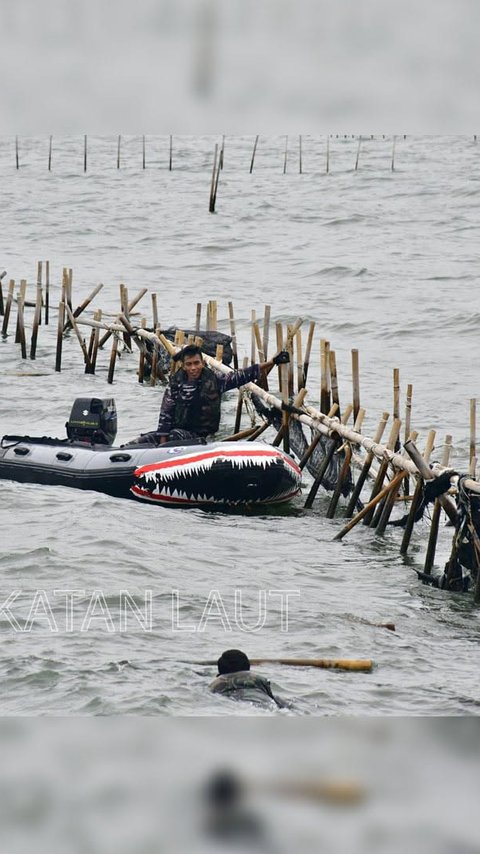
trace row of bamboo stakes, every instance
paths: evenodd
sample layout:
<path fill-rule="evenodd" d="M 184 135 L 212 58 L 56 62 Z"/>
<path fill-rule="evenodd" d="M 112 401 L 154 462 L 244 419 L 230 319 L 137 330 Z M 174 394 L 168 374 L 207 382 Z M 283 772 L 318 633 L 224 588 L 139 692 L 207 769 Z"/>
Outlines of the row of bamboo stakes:
<path fill-rule="evenodd" d="M 273 442 L 289 451 L 289 419 L 294 418 L 314 429 L 314 438 L 300 462 L 303 470 L 322 435 L 333 439 L 306 499 L 305 508 L 311 508 L 333 455 L 340 450 L 345 450 L 344 464 L 326 512 L 327 518 L 335 518 L 343 482 L 352 464 L 361 470 L 345 509 L 345 517 L 349 520 L 335 536 L 340 540 L 360 522 L 382 535 L 398 500 L 411 506 L 400 549 L 402 556 L 407 554 L 413 530 L 415 515 L 422 497 L 423 481 L 448 468 L 452 442 L 450 434 L 445 439 L 440 466 L 432 469 L 428 466 L 436 438 L 435 430 L 429 433 L 422 457 L 415 448 L 417 434 L 411 430 L 413 387 L 407 384 L 403 430 L 400 409 L 400 371 L 393 368 L 393 399 L 391 428 L 386 444 L 380 444 L 391 415 L 384 411 L 372 440 L 361 433 L 365 410 L 361 407 L 359 355 L 357 348 L 351 350 L 352 402 L 341 411 L 336 356 L 327 339 L 320 339 L 320 392 L 318 409 L 304 403 L 316 323 L 309 323 L 304 346 L 301 317 L 291 324 L 275 323 L 275 341 L 271 334 L 271 306 L 266 305 L 261 319 L 253 309 L 250 320 L 251 334 L 250 363 L 267 361 L 270 353 L 283 349 L 289 350 L 290 363 L 278 366 L 278 397 L 270 394 L 267 377 L 263 377 L 261 386 L 249 384 L 240 390 L 233 437 L 255 439 L 269 426 L 267 422 L 257 425 L 252 408 L 248 408 L 252 423 L 247 430 L 240 430 L 243 405 L 249 400 L 245 391 L 253 391 L 282 412 L 282 424 Z M 201 302 L 196 305 L 194 333 L 187 334 L 177 329 L 174 345 L 160 331 L 156 293 L 151 295 L 153 333 L 148 330 L 146 317 L 141 317 L 140 326 L 132 326 L 132 312 L 149 291 L 144 287 L 131 299 L 126 285 L 120 284 L 120 307 L 115 320 L 106 322 L 101 309 L 96 309 L 92 321 L 81 317 L 104 286 L 100 284 L 73 310 L 73 270 L 64 267 L 57 316 L 55 371 L 61 371 L 62 351 L 66 333 L 73 332 L 81 348 L 86 374 L 95 374 L 98 352 L 112 338 L 107 383 L 113 382 L 120 341 L 130 353 L 133 341 L 139 349 L 138 382 L 145 382 L 146 340 L 153 344 L 149 381 L 152 386 L 166 379 L 158 362 L 160 348 L 164 347 L 171 354 L 186 343 L 204 344 L 201 335 L 203 308 Z M 37 263 L 36 299 L 28 354 L 25 321 L 26 280 L 21 280 L 18 291 L 15 342 L 19 344 L 22 358 L 35 360 L 40 326 L 50 323 L 50 266 L 48 261 Z M 455 504 L 447 494 L 435 500 L 423 572 L 429 575 L 433 569 L 441 508 L 454 523 L 456 516 Z M 480 494 L 480 485 L 475 481 L 477 462 L 476 439 L 476 398 L 470 404 L 469 479 L 466 487 Z M 7 338 L 16 281 L 10 280 L 5 300 L 2 286 L 4 272 L 0 276 L 0 314 L 3 318 L 2 337 Z M 234 369 L 239 367 L 237 333 L 233 302 L 228 302 L 228 313 Z M 218 305 L 211 299 L 205 307 L 204 328 L 208 332 L 218 329 Z M 218 344 L 215 359 L 205 356 L 220 371 L 230 371 L 222 362 L 223 347 Z M 360 512 L 354 512 L 369 479 L 374 481 L 368 499 Z M 82 336 L 80 324 L 92 329 L 88 343 Z M 399 453 L 401 434 L 405 450 L 413 459 Z M 480 602 L 480 584 L 478 580 L 474 600 Z M 416 479 L 414 491 L 410 494 L 410 480 Z M 379 461 L 378 471 L 373 472 L 372 463 Z M 347 427 L 353 417 L 353 428 Z"/>
<path fill-rule="evenodd" d="M 331 156 L 330 139 L 348 138 L 357 139 L 358 143 L 356 152 L 354 170 L 357 171 L 359 167 L 361 146 L 368 140 L 373 140 L 375 135 L 343 136 L 328 134 L 326 138 L 325 165 L 325 172 L 329 173 Z M 292 154 L 289 135 L 286 134 L 282 159 L 282 167 L 283 175 L 287 173 Z M 304 174 L 304 156 L 303 135 L 298 135 L 298 174 Z M 117 138 L 115 163 L 118 171 L 122 165 L 122 135 L 118 134 Z M 147 157 L 147 144 L 145 134 L 141 138 L 141 159 L 142 169 L 146 169 L 148 164 Z M 52 171 L 54 147 L 53 142 L 53 135 L 49 135 L 47 163 L 48 172 Z M 83 136 L 83 173 L 88 172 L 88 134 Z M 168 152 L 168 171 L 173 171 L 174 166 L 173 145 L 173 135 L 169 135 Z M 253 146 L 249 169 L 250 174 L 252 174 L 260 136 L 256 135 Z M 15 167 L 18 171 L 21 167 L 19 137 L 15 136 Z M 396 145 L 398 136 L 394 135 L 392 139 L 392 150 L 390 162 L 390 170 L 395 171 L 395 161 Z M 223 135 L 220 150 L 220 169 L 223 169 L 225 145 L 225 135 Z M 407 139 L 405 134 L 402 139 Z M 382 134 L 383 139 L 387 138 Z"/>

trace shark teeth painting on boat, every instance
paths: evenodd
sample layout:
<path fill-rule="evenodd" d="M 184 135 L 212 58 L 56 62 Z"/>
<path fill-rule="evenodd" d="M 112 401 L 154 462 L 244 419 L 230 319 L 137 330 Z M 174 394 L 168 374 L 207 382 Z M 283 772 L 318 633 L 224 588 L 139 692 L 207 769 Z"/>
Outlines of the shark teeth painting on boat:
<path fill-rule="evenodd" d="M 135 497 L 154 503 L 172 506 L 222 506 L 264 505 L 288 501 L 299 492 L 301 484 L 301 471 L 291 457 L 276 447 L 245 442 L 221 443 L 183 449 L 170 458 L 139 467 L 134 471 L 134 483 L 130 490 Z"/>

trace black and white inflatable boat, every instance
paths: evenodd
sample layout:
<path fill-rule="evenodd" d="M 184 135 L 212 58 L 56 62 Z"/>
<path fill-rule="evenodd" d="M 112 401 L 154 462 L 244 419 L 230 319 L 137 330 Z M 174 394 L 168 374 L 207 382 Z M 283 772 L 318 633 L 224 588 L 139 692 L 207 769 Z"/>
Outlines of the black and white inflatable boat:
<path fill-rule="evenodd" d="M 300 491 L 301 471 L 291 457 L 276 447 L 257 442 L 169 443 L 156 447 L 138 444 L 116 447 L 112 444 L 116 434 L 116 413 L 114 400 L 80 398 L 75 401 L 67 428 L 67 439 L 10 435 L 4 436 L 0 444 L 0 478 L 18 482 L 65 486 L 102 492 L 114 496 L 144 501 L 163 506 L 204 507 L 233 507 L 270 505 L 288 501 Z"/>

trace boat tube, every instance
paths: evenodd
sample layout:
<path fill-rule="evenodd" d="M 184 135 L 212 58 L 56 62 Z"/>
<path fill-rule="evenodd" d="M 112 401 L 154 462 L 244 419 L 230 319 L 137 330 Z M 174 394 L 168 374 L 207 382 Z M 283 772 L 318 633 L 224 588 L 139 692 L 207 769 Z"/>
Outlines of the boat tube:
<path fill-rule="evenodd" d="M 234 507 L 277 504 L 287 501 L 299 492 L 301 484 L 301 471 L 291 457 L 279 449 L 265 443 L 243 441 L 206 443 L 201 440 L 185 441 L 180 444 L 171 442 L 158 446 L 136 444 L 114 447 L 112 441 L 116 434 L 116 412 L 113 400 L 80 398 L 75 401 L 67 428 L 67 439 L 7 435 L 0 441 L 0 478 L 18 482 L 65 486 L 96 491 L 119 497 L 149 502 L 158 506 L 193 507 Z"/>

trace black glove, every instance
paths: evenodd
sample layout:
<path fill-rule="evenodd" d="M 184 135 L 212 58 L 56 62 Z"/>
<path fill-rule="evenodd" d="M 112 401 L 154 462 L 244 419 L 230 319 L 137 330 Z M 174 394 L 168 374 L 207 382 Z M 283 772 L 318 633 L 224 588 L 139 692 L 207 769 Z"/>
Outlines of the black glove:
<path fill-rule="evenodd" d="M 281 350 L 273 359 L 274 364 L 277 366 L 288 363 L 290 362 L 290 358 L 288 350 Z"/>

